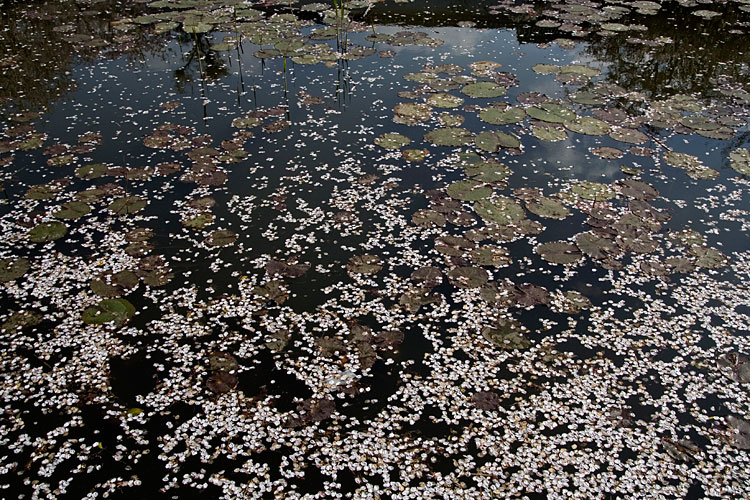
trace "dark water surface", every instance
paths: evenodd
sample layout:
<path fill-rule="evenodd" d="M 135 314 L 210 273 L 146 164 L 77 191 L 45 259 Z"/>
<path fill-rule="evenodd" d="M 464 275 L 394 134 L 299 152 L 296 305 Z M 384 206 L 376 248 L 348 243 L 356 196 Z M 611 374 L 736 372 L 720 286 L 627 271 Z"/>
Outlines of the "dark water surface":
<path fill-rule="evenodd" d="M 750 144 L 749 2 L 445 2 L 264 2 L 62 0 L 57 2 L 3 3 L 0 39 L 0 103 L 4 115 L 0 145 L 0 333 L 2 368 L 0 496 L 8 498 L 699 498 L 740 498 L 750 494 L 750 359 L 746 341 L 750 325 Z"/>

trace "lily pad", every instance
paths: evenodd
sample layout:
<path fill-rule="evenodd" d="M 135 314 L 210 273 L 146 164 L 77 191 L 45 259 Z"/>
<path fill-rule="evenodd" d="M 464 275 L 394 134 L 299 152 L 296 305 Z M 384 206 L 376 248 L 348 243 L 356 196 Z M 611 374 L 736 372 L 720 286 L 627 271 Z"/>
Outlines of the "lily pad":
<path fill-rule="evenodd" d="M 591 232 L 586 232 L 576 235 L 575 240 L 577 246 L 584 254 L 594 259 L 601 260 L 607 259 L 615 256 L 621 253 L 620 249 L 615 242 L 611 239 L 603 237 Z"/>
<path fill-rule="evenodd" d="M 76 177 L 87 180 L 90 180 L 102 177 L 106 175 L 109 167 L 105 164 L 100 163 L 98 164 L 90 164 L 84 165 L 76 169 L 75 174 Z"/>
<path fill-rule="evenodd" d="M 216 394 L 224 394 L 233 390 L 238 385 L 238 378 L 235 374 L 224 371 L 215 371 L 210 375 L 206 381 L 206 388 L 210 391 Z"/>
<path fill-rule="evenodd" d="M 492 153 L 497 152 L 499 148 L 519 148 L 521 145 L 521 141 L 517 136 L 503 132 L 495 131 L 483 131 L 476 136 L 474 140 L 477 147 L 482 150 Z"/>
<path fill-rule="evenodd" d="M 429 154 L 429 150 L 425 149 L 406 149 L 402 151 L 402 157 L 405 161 L 410 162 L 419 162 L 424 160 Z"/>
<path fill-rule="evenodd" d="M 493 189 L 484 183 L 474 180 L 463 180 L 461 181 L 457 181 L 449 185 L 446 190 L 447 194 L 453 198 L 464 201 L 475 201 L 486 198 L 492 195 Z"/>
<path fill-rule="evenodd" d="M 70 202 L 62 203 L 61 209 L 53 213 L 54 217 L 62 219 L 77 219 L 86 215 L 91 212 L 91 207 L 85 203 L 78 201 L 74 201 Z"/>
<path fill-rule="evenodd" d="M 478 181 L 489 183 L 495 183 L 503 181 L 509 177 L 511 173 L 510 169 L 507 166 L 495 161 L 483 161 L 483 162 L 471 164 L 465 167 L 465 172 L 466 176 Z"/>
<path fill-rule="evenodd" d="M 135 213 L 143 209 L 147 205 L 147 201 L 137 196 L 126 196 L 117 199 L 110 204 L 108 208 L 117 215 L 123 215 Z"/>
<path fill-rule="evenodd" d="M 531 117 L 538 120 L 550 123 L 562 123 L 573 120 L 576 118 L 575 112 L 568 108 L 560 104 L 549 102 L 545 102 L 531 107 L 526 110 L 527 114 Z"/>
<path fill-rule="evenodd" d="M 524 120 L 526 116 L 526 111 L 520 107 L 508 107 L 504 108 L 492 106 L 480 111 L 479 116 L 482 121 L 495 125 L 504 125 L 514 123 L 518 123 Z"/>
<path fill-rule="evenodd" d="M 49 222 L 40 224 L 31 229 L 28 234 L 31 242 L 49 242 L 63 237 L 67 232 L 67 227 L 61 222 Z"/>
<path fill-rule="evenodd" d="M 565 127 L 574 132 L 582 134 L 596 136 L 605 135 L 610 131 L 610 127 L 606 122 L 590 117 L 580 117 L 574 120 L 564 122 Z"/>
<path fill-rule="evenodd" d="M 469 256 L 472 262 L 480 266 L 486 266 L 501 267 L 509 265 L 511 261 L 508 250 L 502 247 L 491 245 L 485 245 L 471 250 Z"/>
<path fill-rule="evenodd" d="M 526 206 L 529 211 L 539 216 L 544 217 L 558 219 L 563 219 L 570 215 L 569 210 L 558 201 L 551 198 L 542 197 L 527 202 Z"/>
<path fill-rule="evenodd" d="M 473 134 L 469 130 L 462 128 L 448 127 L 446 128 L 438 128 L 427 133 L 424 137 L 425 140 L 439 146 L 448 146 L 455 147 L 470 144 L 473 140 Z"/>
<path fill-rule="evenodd" d="M 127 299 L 119 299 L 105 299 L 100 301 L 97 305 L 86 308 L 82 314 L 82 320 L 87 324 L 96 324 L 113 323 L 120 326 L 130 320 L 137 310 Z"/>
<path fill-rule="evenodd" d="M 461 91 L 470 97 L 475 98 L 494 98 L 502 96 L 507 92 L 507 89 L 493 82 L 476 82 L 464 86 Z"/>
<path fill-rule="evenodd" d="M 523 335 L 520 323 L 514 319 L 500 318 L 493 326 L 482 328 L 482 336 L 487 340 L 503 350 L 527 349 L 532 343 Z"/>
<path fill-rule="evenodd" d="M 525 214 L 524 210 L 517 202 L 510 198 L 501 196 L 491 200 L 483 200 L 477 201 L 474 205 L 474 210 L 479 216 L 488 221 L 505 225 L 520 221 L 525 218 Z"/>
<path fill-rule="evenodd" d="M 531 130 L 533 135 L 539 139 L 546 142 L 557 142 L 567 139 L 567 133 L 565 128 L 548 124 L 543 124 L 539 123 L 539 124 L 532 125 Z"/>
<path fill-rule="evenodd" d="M 555 241 L 541 244 L 536 248 L 536 252 L 545 260 L 552 263 L 568 265 L 578 262 L 583 258 L 581 252 L 577 246 L 564 241 Z"/>
<path fill-rule="evenodd" d="M 346 266 L 347 271 L 351 273 L 362 274 L 377 274 L 382 269 L 383 265 L 381 259 L 377 256 L 366 254 L 351 257 Z"/>
<path fill-rule="evenodd" d="M 729 153 L 730 167 L 741 175 L 750 176 L 750 149 L 746 148 L 738 148 Z"/>
<path fill-rule="evenodd" d="M 238 237 L 237 233 L 230 230 L 217 230 L 210 233 L 205 240 L 205 244 L 211 247 L 221 247 L 228 246 L 234 244 Z"/>
<path fill-rule="evenodd" d="M 700 267 L 711 269 L 723 267 L 727 265 L 728 259 L 726 255 L 720 251 L 710 247 L 695 245 L 690 248 L 690 254 L 696 257 L 695 264 Z"/>
<path fill-rule="evenodd" d="M 27 259 L 22 257 L 20 258 L 10 258 L 0 259 L 0 282 L 8 282 L 13 281 L 23 276 L 30 268 L 30 261 Z"/>
<path fill-rule="evenodd" d="M 574 193 L 582 198 L 589 200 L 600 201 L 607 200 L 615 197 L 616 193 L 612 188 L 604 184 L 591 181 L 581 181 L 572 187 L 572 192 Z"/>
<path fill-rule="evenodd" d="M 461 266 L 452 269 L 448 274 L 449 281 L 455 286 L 459 288 L 477 288 L 485 284 L 489 279 L 489 275 L 486 270 L 479 267 Z"/>
<path fill-rule="evenodd" d="M 411 141 L 409 138 L 399 133 L 392 132 L 383 134 L 374 140 L 374 143 L 386 149 L 390 149 L 394 150 L 399 149 L 409 144 Z"/>
<path fill-rule="evenodd" d="M 449 109 L 458 107 L 464 102 L 463 98 L 455 96 L 445 93 L 437 93 L 430 96 L 426 101 L 427 104 L 438 108 L 445 108 Z"/>

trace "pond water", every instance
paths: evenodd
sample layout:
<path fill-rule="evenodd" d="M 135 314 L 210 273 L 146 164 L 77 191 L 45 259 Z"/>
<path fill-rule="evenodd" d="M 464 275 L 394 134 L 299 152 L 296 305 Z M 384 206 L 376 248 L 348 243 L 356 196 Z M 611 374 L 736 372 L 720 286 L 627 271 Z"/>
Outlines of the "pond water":
<path fill-rule="evenodd" d="M 750 1 L 393 1 L 158 1 L 62 0 L 2 4 L 0 93 L 4 127 L 0 141 L 0 334 L 2 365 L 0 488 L 6 498 L 565 498 L 738 498 L 750 495 L 750 293 L 750 53 Z"/>

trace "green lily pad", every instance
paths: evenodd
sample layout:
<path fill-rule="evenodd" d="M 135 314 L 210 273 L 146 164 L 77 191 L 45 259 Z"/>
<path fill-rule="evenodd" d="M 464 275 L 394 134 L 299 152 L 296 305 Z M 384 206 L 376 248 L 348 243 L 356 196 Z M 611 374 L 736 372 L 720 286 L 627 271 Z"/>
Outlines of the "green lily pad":
<path fill-rule="evenodd" d="M 556 65 L 539 63 L 535 65 L 531 68 L 534 72 L 538 74 L 547 75 L 556 74 L 560 72 L 560 66 Z"/>
<path fill-rule="evenodd" d="M 550 123 L 562 123 L 573 120 L 576 118 L 575 112 L 568 108 L 560 104 L 549 102 L 545 102 L 529 108 L 526 111 L 529 116 L 535 119 Z"/>
<path fill-rule="evenodd" d="M 205 244 L 211 247 L 221 247 L 228 246 L 234 244 L 238 237 L 237 233 L 230 230 L 217 230 L 212 232 L 207 236 L 205 240 Z"/>
<path fill-rule="evenodd" d="M 377 274 L 382 269 L 383 265 L 381 260 L 379 257 L 372 255 L 365 254 L 363 255 L 352 256 L 346 265 L 347 272 L 361 274 Z"/>
<path fill-rule="evenodd" d="M 439 146 L 450 146 L 455 147 L 470 144 L 473 140 L 473 134 L 469 130 L 462 128 L 449 127 L 447 128 L 438 128 L 427 133 L 424 137 L 425 140 Z"/>
<path fill-rule="evenodd" d="M 410 162 L 419 162 L 424 160 L 429 154 L 429 150 L 425 149 L 406 149 L 402 151 L 402 157 L 405 161 Z"/>
<path fill-rule="evenodd" d="M 547 125 L 539 123 L 541 124 L 532 125 L 531 130 L 533 135 L 539 139 L 546 142 L 558 142 L 567 139 L 567 132 L 563 127 L 557 126 L 551 124 Z"/>
<path fill-rule="evenodd" d="M 54 198 L 58 194 L 60 190 L 58 187 L 45 184 L 38 184 L 30 187 L 24 196 L 28 199 L 41 200 Z"/>
<path fill-rule="evenodd" d="M 82 314 L 82 320 L 87 324 L 96 324 L 113 323 L 117 325 L 122 325 L 131 319 L 137 310 L 128 300 L 120 298 L 121 299 L 105 299 L 100 301 L 97 305 L 86 308 Z"/>
<path fill-rule="evenodd" d="M 580 261 L 583 257 L 578 247 L 569 243 L 561 241 L 554 241 L 552 242 L 544 243 L 537 246 L 536 251 L 543 259 L 549 262 L 557 264 L 562 264 L 566 265 L 575 263 Z"/>
<path fill-rule="evenodd" d="M 610 131 L 610 127 L 606 122 L 590 117 L 580 117 L 574 120 L 564 122 L 564 126 L 570 130 L 577 133 L 596 136 L 605 135 Z"/>
<path fill-rule="evenodd" d="M 590 181 L 581 181 L 572 187 L 572 192 L 584 199 L 598 201 L 607 200 L 615 197 L 616 193 L 610 186 L 601 183 Z"/>
<path fill-rule="evenodd" d="M 750 149 L 746 148 L 738 148 L 729 153 L 729 155 L 731 168 L 742 175 L 750 175 Z"/>
<path fill-rule="evenodd" d="M 464 86 L 461 91 L 470 97 L 475 98 L 494 98 L 502 96 L 507 92 L 506 88 L 493 82 L 477 82 L 475 83 L 471 83 Z"/>
<path fill-rule="evenodd" d="M 502 247 L 491 245 L 486 245 L 471 249 L 469 256 L 471 261 L 480 266 L 485 266 L 502 267 L 510 264 L 511 260 L 508 250 Z"/>
<path fill-rule="evenodd" d="M 427 104 L 438 108 L 455 108 L 459 106 L 464 102 L 463 98 L 455 96 L 445 93 L 437 93 L 431 95 L 426 101 Z"/>
<path fill-rule="evenodd" d="M 0 326 L 0 331 L 11 333 L 21 330 L 25 327 L 38 325 L 42 321 L 43 317 L 42 315 L 36 312 L 27 310 L 20 310 L 22 311 L 17 311 L 10 315 Z"/>
<path fill-rule="evenodd" d="M 696 257 L 695 264 L 700 267 L 712 269 L 727 266 L 728 259 L 726 255 L 720 251 L 710 247 L 695 245 L 690 248 L 690 254 Z"/>
<path fill-rule="evenodd" d="M 445 225 L 446 219 L 444 215 L 433 210 L 423 209 L 416 212 L 412 215 L 412 221 L 415 225 L 428 228 L 431 227 L 441 227 Z"/>
<path fill-rule="evenodd" d="M 464 201 L 475 201 L 486 198 L 492 195 L 493 189 L 484 183 L 474 180 L 463 180 L 461 181 L 457 181 L 449 185 L 446 190 L 447 194 L 453 198 Z"/>
<path fill-rule="evenodd" d="M 577 246 L 584 254 L 594 259 L 601 260 L 607 259 L 620 254 L 620 249 L 613 240 L 603 237 L 591 232 L 586 232 L 576 235 L 575 240 Z"/>
<path fill-rule="evenodd" d="M 482 330 L 482 336 L 487 340 L 503 350 L 527 349 L 532 344 L 522 333 L 521 324 L 516 320 L 504 318 L 500 318 L 493 327 L 484 327 Z"/>
<path fill-rule="evenodd" d="M 0 282 L 8 282 L 13 281 L 23 276 L 30 268 L 30 261 L 25 258 L 6 258 L 4 259 L 0 259 Z"/>
<path fill-rule="evenodd" d="M 455 286 L 459 288 L 478 288 L 485 284 L 489 279 L 489 275 L 485 269 L 479 267 L 461 266 L 462 267 L 457 267 L 448 272 L 449 281 Z"/>
<path fill-rule="evenodd" d="M 28 234 L 31 242 L 49 242 L 63 237 L 67 232 L 67 227 L 61 222 L 49 222 L 40 224 L 31 229 Z"/>
<path fill-rule="evenodd" d="M 572 94 L 568 97 L 570 101 L 579 104 L 591 106 L 601 106 L 606 104 L 607 100 L 600 95 L 594 92 L 583 91 L 579 91 Z"/>
<path fill-rule="evenodd" d="M 521 142 L 517 136 L 503 132 L 495 131 L 483 131 L 476 136 L 474 140 L 477 147 L 482 150 L 492 153 L 497 152 L 501 148 L 520 148 Z"/>
<path fill-rule="evenodd" d="M 649 137 L 644 133 L 636 129 L 624 127 L 613 128 L 609 133 L 609 137 L 617 141 L 632 144 L 642 144 L 649 141 Z"/>
<path fill-rule="evenodd" d="M 202 229 L 213 222 L 214 216 L 210 213 L 206 212 L 197 215 L 188 219 L 182 221 L 182 224 L 186 227 L 193 229 Z"/>
<path fill-rule="evenodd" d="M 475 202 L 474 207 L 475 212 L 481 217 L 487 221 L 505 225 L 520 221 L 525 218 L 525 213 L 523 208 L 517 202 L 510 198 L 501 196 L 491 200 L 482 200 Z"/>
<path fill-rule="evenodd" d="M 147 201 L 137 196 L 126 196 L 116 199 L 107 208 L 117 215 L 123 215 L 135 213 L 143 209 L 147 205 Z"/>
<path fill-rule="evenodd" d="M 567 314 L 579 314 L 584 309 L 588 309 L 592 307 L 592 303 L 587 297 L 576 291 L 566 291 L 559 300 L 553 300 L 551 306 L 554 311 Z"/>
<path fill-rule="evenodd" d="M 85 203 L 79 201 L 65 202 L 61 205 L 61 209 L 53 213 L 54 217 L 62 219 L 77 219 L 86 215 L 91 212 L 91 207 Z"/>
<path fill-rule="evenodd" d="M 514 123 L 518 123 L 524 120 L 526 116 L 526 111 L 520 107 L 511 107 L 503 108 L 491 106 L 480 111 L 479 116 L 481 120 L 494 125 L 504 125 Z"/>
<path fill-rule="evenodd" d="M 563 219 L 570 215 L 569 210 L 558 201 L 551 198 L 542 197 L 527 202 L 526 205 L 529 211 L 539 216 L 544 217 L 558 219 Z"/>
<path fill-rule="evenodd" d="M 245 117 L 235 118 L 232 122 L 232 126 L 236 128 L 251 128 L 259 125 L 262 121 L 258 118 L 253 116 Z"/>
<path fill-rule="evenodd" d="M 100 164 L 92 164 L 84 165 L 75 170 L 75 175 L 76 177 L 87 180 L 90 180 L 102 177 L 106 175 L 109 167 L 105 164 L 98 163 Z"/>
<path fill-rule="evenodd" d="M 460 127 L 464 123 L 465 119 L 463 115 L 457 114 L 453 114 L 446 112 L 444 112 L 439 115 L 438 119 L 443 127 Z"/>
<path fill-rule="evenodd" d="M 488 183 L 492 183 L 504 181 L 511 174 L 511 170 L 507 166 L 495 161 L 482 161 L 484 162 L 471 164 L 465 167 L 465 174 L 474 180 Z"/>
<path fill-rule="evenodd" d="M 394 107 L 394 119 L 397 123 L 414 124 L 423 122 L 429 120 L 433 111 L 429 105 L 421 103 L 401 103 Z"/>
<path fill-rule="evenodd" d="M 392 132 L 383 134 L 374 140 L 375 144 L 376 144 L 386 149 L 392 149 L 394 150 L 399 149 L 409 144 L 411 141 L 409 138 L 399 133 Z"/>
<path fill-rule="evenodd" d="M 570 73 L 583 76 L 589 78 L 591 78 L 600 74 L 600 71 L 597 69 L 582 65 L 568 65 L 560 67 L 560 73 Z"/>

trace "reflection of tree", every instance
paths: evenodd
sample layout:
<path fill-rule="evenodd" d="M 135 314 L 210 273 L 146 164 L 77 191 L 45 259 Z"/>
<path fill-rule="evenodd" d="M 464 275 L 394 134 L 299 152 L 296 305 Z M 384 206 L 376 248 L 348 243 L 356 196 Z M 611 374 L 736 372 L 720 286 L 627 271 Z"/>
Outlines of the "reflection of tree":
<path fill-rule="evenodd" d="M 607 36 L 597 35 L 598 25 L 587 22 L 579 23 L 587 45 L 586 51 L 597 59 L 609 64 L 609 79 L 630 91 L 644 91 L 656 96 L 678 93 L 692 93 L 707 94 L 716 85 L 711 81 L 720 77 L 739 83 L 747 83 L 750 79 L 747 68 L 750 63 L 750 53 L 744 49 L 747 45 L 746 27 L 741 32 L 731 33 L 748 14 L 740 12 L 736 3 L 715 3 L 704 7 L 722 14 L 708 21 L 691 14 L 697 8 L 685 8 L 674 2 L 663 2 L 661 10 L 655 15 L 632 14 L 612 21 L 628 25 L 633 24 L 645 26 L 648 31 L 633 31 Z M 455 26 L 462 21 L 474 21 L 477 27 L 515 29 L 519 41 L 523 43 L 548 43 L 557 38 L 576 38 L 570 32 L 551 28 L 539 28 L 534 24 L 541 19 L 556 20 L 553 9 L 559 2 L 535 1 L 533 14 L 514 14 L 506 9 L 495 15 L 487 8 L 497 2 L 470 2 L 466 0 L 414 0 L 403 4 L 375 4 L 368 19 L 378 23 L 424 26 Z M 641 39 L 645 44 L 627 42 L 629 37 Z M 661 38 L 670 38 L 673 43 L 657 44 Z M 600 10 L 609 2 L 597 2 Z"/>
<path fill-rule="evenodd" d="M 664 9 L 659 15 L 639 17 L 636 21 L 649 27 L 647 32 L 592 38 L 586 51 L 598 59 L 609 63 L 609 79 L 631 91 L 645 91 L 655 96 L 686 93 L 710 94 L 718 79 L 728 79 L 738 83 L 750 80 L 747 70 L 750 54 L 738 49 L 747 43 L 747 34 L 730 34 L 731 27 L 739 20 L 738 10 L 729 4 L 711 6 L 712 10 L 723 11 L 723 16 L 708 21 L 689 14 L 689 10 L 674 5 L 671 10 Z M 625 42 L 629 36 L 640 38 L 648 43 L 668 36 L 673 42 L 651 47 L 646 45 Z"/>
<path fill-rule="evenodd" d="M 137 15 L 144 7 L 136 3 L 111 0 L 105 0 L 89 6 L 83 6 L 71 0 L 61 0 L 56 2 L 30 3 L 4 5 L 0 13 L 0 21 L 5 29 L 0 44 L 0 104 L 8 103 L 20 110 L 37 110 L 44 109 L 57 99 L 76 88 L 69 70 L 76 62 L 105 57 L 117 57 L 123 54 L 142 54 L 146 50 L 151 51 L 160 49 L 162 44 L 151 34 L 146 31 L 127 33 L 113 31 L 110 26 L 113 16 Z"/>
<path fill-rule="evenodd" d="M 223 58 L 217 51 L 210 48 L 211 43 L 208 37 L 203 33 L 189 34 L 181 31 L 179 43 L 184 44 L 192 43 L 190 52 L 186 54 L 185 64 L 180 68 L 175 71 L 175 86 L 178 92 L 184 93 L 186 85 L 196 80 L 196 76 L 202 79 L 215 80 L 228 75 L 229 71 Z"/>

